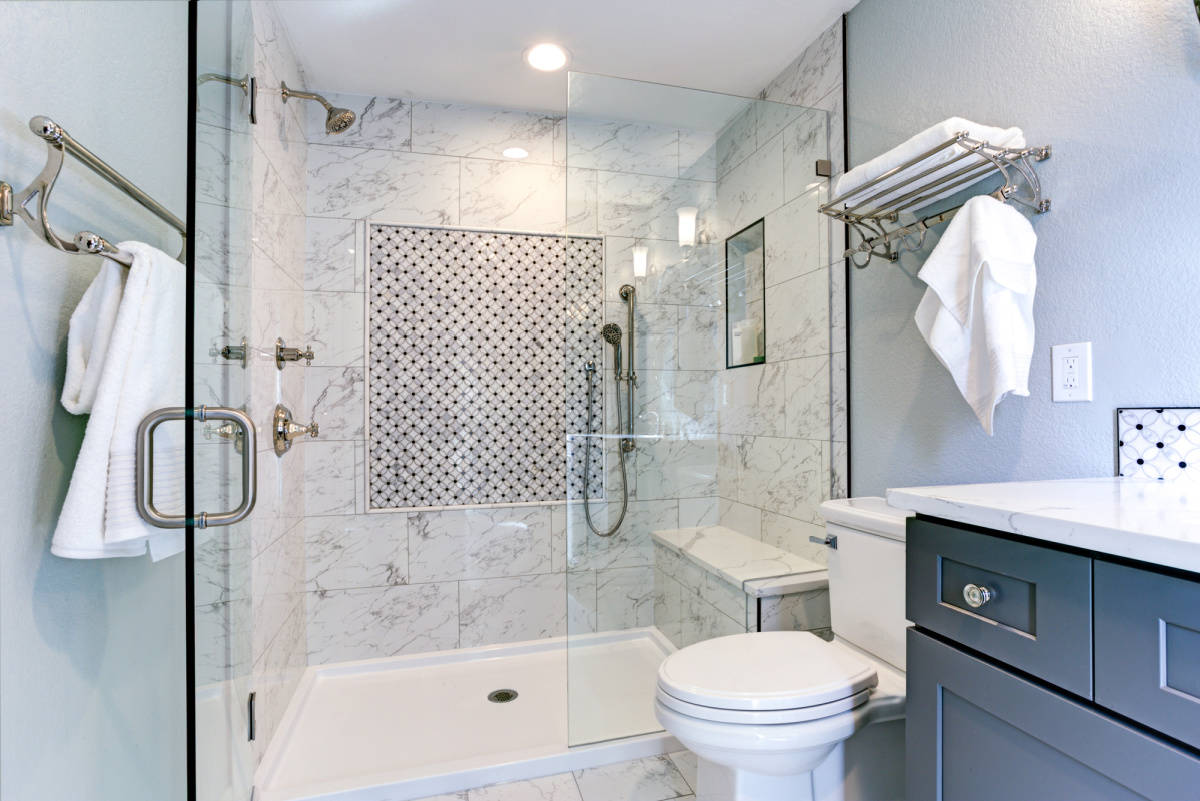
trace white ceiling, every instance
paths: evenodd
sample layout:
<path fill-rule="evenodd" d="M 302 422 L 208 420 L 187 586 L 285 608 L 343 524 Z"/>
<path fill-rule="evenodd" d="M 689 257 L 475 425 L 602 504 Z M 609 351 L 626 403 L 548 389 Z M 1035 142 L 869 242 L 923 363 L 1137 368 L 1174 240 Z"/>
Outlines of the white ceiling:
<path fill-rule="evenodd" d="M 571 52 L 570 69 L 753 97 L 843 12 L 856 5 L 855 0 L 505 0 L 283 0 L 278 4 L 312 90 L 445 100 L 524 109 L 560 111 L 565 107 L 566 75 L 538 73 L 523 63 L 522 54 L 531 44 L 552 40 Z"/>

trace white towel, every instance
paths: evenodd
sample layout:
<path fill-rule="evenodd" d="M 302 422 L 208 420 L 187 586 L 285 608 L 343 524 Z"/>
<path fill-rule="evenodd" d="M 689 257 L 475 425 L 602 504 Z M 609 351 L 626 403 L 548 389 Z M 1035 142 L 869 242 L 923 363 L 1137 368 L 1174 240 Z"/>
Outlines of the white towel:
<path fill-rule="evenodd" d="M 69 320 L 66 379 L 62 396 L 63 406 L 72 413 L 90 415 L 66 499 L 56 527 L 51 550 L 61 558 L 93 558 L 141 555 L 149 548 L 155 561 L 183 549 L 183 532 L 157 528 L 140 519 L 135 504 L 136 430 L 144 416 L 153 409 L 184 404 L 184 319 L 186 276 L 182 265 L 157 249 L 137 242 L 122 242 L 118 248 L 134 256 L 130 269 L 106 259 Z M 155 435 L 155 506 L 164 513 L 183 513 L 184 466 L 181 423 L 161 425 Z"/>
<path fill-rule="evenodd" d="M 959 117 L 952 117 L 928 128 L 887 152 L 846 172 L 835 181 L 831 196 L 836 198 L 879 177 L 885 173 L 949 140 L 960 132 L 967 132 L 972 138 L 987 142 L 998 147 L 1025 148 L 1025 139 L 1020 128 L 1003 128 L 981 125 Z M 945 149 L 856 196 L 851 196 L 847 205 L 853 206 L 938 164 L 943 164 L 968 150 L 959 144 Z M 977 157 L 970 157 L 948 165 L 924 178 L 921 182 L 931 182 L 938 178 L 955 172 L 969 165 L 981 163 Z M 932 196 L 920 205 L 925 206 L 963 190 L 972 183 L 987 177 L 987 173 L 969 183 L 958 185 Z M 885 195 L 870 205 L 876 206 L 912 190 L 911 186 Z"/>
<path fill-rule="evenodd" d="M 1030 223 L 1019 211 L 985 194 L 971 198 L 954 217 L 918 275 L 929 286 L 915 314 L 916 325 L 934 353 L 951 374 L 957 386 L 988 434 L 992 435 L 994 408 L 1008 394 L 1028 396 L 1028 377 L 1034 346 L 1033 302 L 1036 285 L 1034 254 L 1037 238 Z"/>

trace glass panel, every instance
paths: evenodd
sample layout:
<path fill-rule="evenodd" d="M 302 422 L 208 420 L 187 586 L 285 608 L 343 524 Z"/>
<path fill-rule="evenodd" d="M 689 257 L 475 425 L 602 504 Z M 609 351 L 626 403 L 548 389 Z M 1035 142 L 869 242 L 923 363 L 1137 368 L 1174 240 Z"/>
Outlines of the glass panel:
<path fill-rule="evenodd" d="M 777 287 L 789 301 L 757 311 L 771 331 L 773 312 L 786 316 L 800 302 L 828 311 L 828 284 L 797 280 L 827 265 L 816 207 L 824 182 L 815 176 L 815 160 L 827 157 L 828 119 L 823 111 L 706 92 L 572 72 L 568 80 L 566 142 L 568 231 L 572 235 L 604 238 L 603 276 L 571 276 L 576 287 L 598 281 L 604 309 L 602 329 L 575 326 L 567 331 L 567 389 L 590 404 L 592 416 L 568 421 L 568 446 L 567 589 L 569 743 L 575 745 L 658 731 L 652 704 L 657 667 L 670 651 L 710 637 L 750 630 L 757 626 L 757 603 L 742 590 L 655 539 L 654 532 L 730 523 L 721 512 L 741 503 L 758 515 L 779 503 L 791 488 L 764 476 L 769 460 L 780 459 L 786 427 L 783 407 L 784 357 L 726 373 L 725 316 L 725 239 L 765 217 L 764 268 L 757 293 Z M 786 359 L 815 356 L 829 369 L 827 324 L 778 327 Z M 758 382 L 742 388 L 726 376 L 766 371 L 750 380 L 778 382 L 779 408 L 755 412 Z M 827 498 L 829 441 L 811 443 L 812 489 Z M 739 463 L 752 456 L 761 462 L 752 476 Z M 762 441 L 751 451 L 736 439 Z M 758 524 L 741 532 L 760 537 Z"/>
<path fill-rule="evenodd" d="M 249 391 L 243 339 L 249 330 L 250 176 L 244 165 L 250 164 L 251 148 L 248 95 L 239 84 L 252 70 L 252 34 L 249 2 L 207 0 L 198 4 L 198 77 L 196 120 L 196 175 L 195 404 L 246 409 Z M 251 690 L 251 630 L 250 522 L 195 531 L 195 654 L 196 712 L 194 736 L 197 756 L 196 789 L 199 801 L 243 801 L 250 798 L 254 763 L 253 745 L 249 740 L 248 696 Z M 240 501 L 241 449 L 246 444 L 216 423 L 196 423 L 195 437 L 194 483 L 196 511 L 218 512 L 235 508 Z"/>

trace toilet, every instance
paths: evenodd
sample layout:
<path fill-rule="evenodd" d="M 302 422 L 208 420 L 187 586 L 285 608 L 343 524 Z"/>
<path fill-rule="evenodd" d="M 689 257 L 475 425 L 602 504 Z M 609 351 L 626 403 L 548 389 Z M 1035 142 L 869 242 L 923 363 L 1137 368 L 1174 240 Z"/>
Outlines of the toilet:
<path fill-rule="evenodd" d="M 832 641 L 799 631 L 745 633 L 705 640 L 675 652 L 659 666 L 655 712 L 662 726 L 698 757 L 696 801 L 898 801 L 904 798 L 905 622 L 904 614 L 905 520 L 912 514 L 888 507 L 883 497 L 826 501 L 820 507 L 827 531 Z"/>

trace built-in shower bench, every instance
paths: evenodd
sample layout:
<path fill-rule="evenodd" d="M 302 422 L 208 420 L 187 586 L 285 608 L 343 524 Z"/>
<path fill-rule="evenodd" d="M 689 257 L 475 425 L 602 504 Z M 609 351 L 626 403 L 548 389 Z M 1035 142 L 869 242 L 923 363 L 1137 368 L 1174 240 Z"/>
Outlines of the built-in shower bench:
<path fill-rule="evenodd" d="M 823 565 L 758 540 L 724 526 L 702 526 L 651 532 L 655 546 L 655 623 L 679 648 L 715 636 L 750 631 L 809 630 L 827 637 L 829 629 L 828 572 Z"/>

